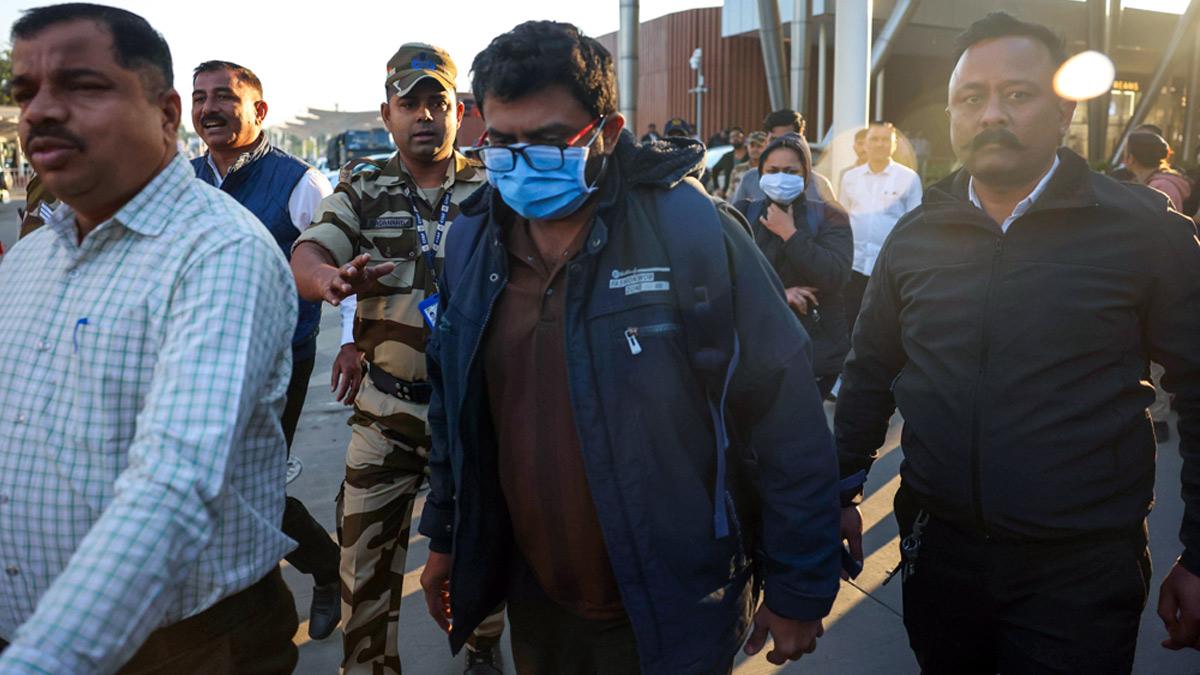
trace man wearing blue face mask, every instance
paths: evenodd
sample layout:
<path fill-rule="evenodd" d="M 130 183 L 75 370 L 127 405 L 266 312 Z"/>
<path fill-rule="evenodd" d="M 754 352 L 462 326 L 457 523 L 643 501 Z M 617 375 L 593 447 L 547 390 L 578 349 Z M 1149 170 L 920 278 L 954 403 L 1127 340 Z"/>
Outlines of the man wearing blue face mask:
<path fill-rule="evenodd" d="M 786 303 L 784 291 L 732 206 L 711 200 L 689 175 L 704 163 L 703 145 L 685 138 L 638 145 L 617 112 L 612 58 L 602 46 L 567 23 L 525 22 L 493 41 L 473 63 L 475 97 L 487 125 L 488 145 L 477 149 L 491 184 L 468 199 L 447 242 L 436 329 L 427 351 L 431 384 L 431 489 L 420 524 L 431 548 L 421 581 L 431 615 L 448 632 L 455 651 L 490 609 L 506 601 L 518 673 L 633 673 L 728 672 L 741 642 L 753 654 L 774 638 L 768 660 L 779 665 L 813 650 L 838 588 L 837 505 L 831 442 L 810 363 L 808 338 Z"/>
<path fill-rule="evenodd" d="M 428 332 L 426 312 L 437 299 L 446 233 L 453 230 L 465 199 L 486 184 L 482 168 L 455 150 L 454 141 L 465 109 L 455 93 L 456 66 L 445 51 L 425 43 L 406 43 L 389 59 L 381 116 L 398 149 L 386 162 L 363 161 L 365 167 L 345 166 L 337 191 L 322 201 L 311 226 L 298 238 L 290 262 L 302 298 L 338 304 L 357 293 L 354 346 L 363 353 L 367 369 L 349 421 L 352 433 L 346 456 L 346 476 L 339 497 L 340 570 L 343 607 L 343 674 L 400 673 L 399 617 L 413 506 L 425 477 L 430 436 L 426 419 L 431 388 L 426 376 L 424 353 Z M 496 613 L 473 637 L 467 661 L 470 675 L 497 673 L 496 644 L 503 630 L 503 614 Z"/>
<path fill-rule="evenodd" d="M 837 203 L 806 199 L 805 186 L 811 171 L 811 154 L 805 140 L 797 134 L 786 134 L 771 142 L 759 158 L 760 187 L 767 198 L 760 200 L 739 202 L 735 205 L 751 224 L 756 243 L 783 282 L 789 303 L 813 341 L 813 368 L 822 398 L 829 394 L 841 371 L 842 363 L 849 350 L 849 341 L 843 291 L 850 274 L 853 255 L 853 240 L 848 217 Z"/>

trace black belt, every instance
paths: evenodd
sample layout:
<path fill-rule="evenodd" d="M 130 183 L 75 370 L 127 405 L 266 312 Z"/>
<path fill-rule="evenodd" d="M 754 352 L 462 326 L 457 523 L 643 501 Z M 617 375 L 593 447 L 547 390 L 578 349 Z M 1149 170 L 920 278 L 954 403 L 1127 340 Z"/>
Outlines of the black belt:
<path fill-rule="evenodd" d="M 432 394 L 432 385 L 427 382 L 413 382 L 400 379 L 371 364 L 368 370 L 371 380 L 379 390 L 403 400 L 419 404 L 428 404 Z"/>

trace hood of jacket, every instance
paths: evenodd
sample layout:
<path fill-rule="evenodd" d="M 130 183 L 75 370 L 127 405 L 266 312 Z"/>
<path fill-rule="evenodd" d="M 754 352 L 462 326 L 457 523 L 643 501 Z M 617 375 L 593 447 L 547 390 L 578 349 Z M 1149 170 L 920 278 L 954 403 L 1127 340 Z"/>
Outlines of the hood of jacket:
<path fill-rule="evenodd" d="M 619 187 L 635 187 L 669 189 L 677 185 L 689 176 L 698 177 L 705 167 L 706 150 L 702 143 L 694 139 L 677 137 L 638 142 L 629 130 L 622 130 L 613 152 L 608 159 L 598 196 L 601 209 L 610 206 L 620 192 Z M 503 203 L 494 186 L 488 185 L 475 192 L 461 204 L 461 212 L 466 215 L 474 215 L 486 210 L 492 199 Z"/>
<path fill-rule="evenodd" d="M 1152 175 L 1146 183 L 1151 187 L 1157 187 L 1158 183 L 1168 183 L 1186 198 L 1191 193 L 1192 189 L 1191 181 L 1181 174 L 1174 172 L 1160 171 Z"/>
<path fill-rule="evenodd" d="M 623 130 L 619 137 L 613 156 L 619 167 L 619 173 L 628 186 L 668 189 L 680 183 L 685 177 L 699 175 L 705 168 L 706 147 L 699 141 L 694 139 L 678 137 L 663 138 L 639 143 L 628 130 Z"/>

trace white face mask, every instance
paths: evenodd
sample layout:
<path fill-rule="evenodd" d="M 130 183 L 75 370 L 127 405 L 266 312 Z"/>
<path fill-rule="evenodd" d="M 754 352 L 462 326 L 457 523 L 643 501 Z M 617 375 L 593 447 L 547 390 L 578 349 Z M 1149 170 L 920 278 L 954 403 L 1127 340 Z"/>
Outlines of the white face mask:
<path fill-rule="evenodd" d="M 777 203 L 786 205 L 796 200 L 803 192 L 805 188 L 805 179 L 801 176 L 783 173 L 765 174 L 760 178 L 759 185 L 768 198 Z"/>

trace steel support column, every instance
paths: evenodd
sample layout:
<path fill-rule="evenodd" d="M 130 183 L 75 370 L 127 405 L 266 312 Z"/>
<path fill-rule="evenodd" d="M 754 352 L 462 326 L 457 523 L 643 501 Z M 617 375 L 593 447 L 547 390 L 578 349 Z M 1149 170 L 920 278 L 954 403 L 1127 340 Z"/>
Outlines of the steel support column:
<path fill-rule="evenodd" d="M 827 73 L 828 69 L 827 22 L 821 21 L 818 27 L 817 94 L 816 107 L 816 118 L 817 128 L 812 137 L 819 139 L 824 139 L 827 132 L 826 116 L 827 98 Z"/>
<path fill-rule="evenodd" d="M 1163 55 L 1146 90 L 1135 108 L 1134 113 L 1123 130 L 1111 156 L 1110 163 L 1116 165 L 1124 151 L 1125 140 L 1130 131 L 1142 122 L 1155 101 L 1164 84 L 1178 50 L 1188 32 L 1196 29 L 1196 21 L 1200 7 L 1200 0 L 1191 0 L 1164 50 Z"/>
<path fill-rule="evenodd" d="M 832 164 L 829 175 L 836 176 L 845 168 L 853 164 L 856 157 L 853 148 L 853 134 L 867 124 L 869 111 L 869 91 L 871 82 L 872 0 L 837 0 L 835 26 L 834 103 L 832 137 Z"/>
<path fill-rule="evenodd" d="M 637 125 L 637 99 L 639 79 L 638 57 L 639 39 L 639 0 L 620 0 L 620 19 L 618 35 L 618 97 L 619 111 L 625 119 L 625 125 L 636 137 L 640 135 Z"/>
<path fill-rule="evenodd" d="M 1106 93 L 1088 101 L 1088 159 L 1093 162 L 1102 161 L 1107 155 L 1108 112 L 1111 99 L 1111 92 Z M 1112 48 L 1111 31 L 1112 19 L 1110 14 L 1111 6 L 1110 0 L 1088 0 L 1088 43 L 1089 49 L 1102 52 L 1112 57 Z"/>
<path fill-rule="evenodd" d="M 791 37 L 790 60 L 791 69 L 790 88 L 790 98 L 791 108 L 802 114 L 806 114 L 808 70 L 808 53 L 809 49 L 808 30 L 808 0 L 793 0 L 793 19 L 791 23 Z"/>
<path fill-rule="evenodd" d="M 882 27 L 871 48 L 871 75 L 875 76 L 883 69 L 895 45 L 895 39 L 908 22 L 920 3 L 919 0 L 898 0 L 887 20 Z"/>
<path fill-rule="evenodd" d="M 781 21 L 776 0 L 758 0 L 759 34 L 768 88 L 772 109 L 786 108 L 789 103 L 787 75 Z"/>
<path fill-rule="evenodd" d="M 1185 111 L 1185 124 L 1182 163 L 1191 163 L 1195 161 L 1197 142 L 1197 116 L 1200 112 L 1200 30 L 1196 30 L 1194 34 L 1187 95 L 1187 105 Z"/>

